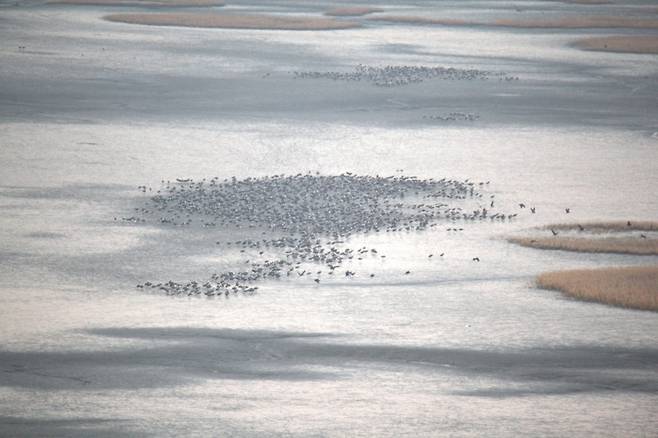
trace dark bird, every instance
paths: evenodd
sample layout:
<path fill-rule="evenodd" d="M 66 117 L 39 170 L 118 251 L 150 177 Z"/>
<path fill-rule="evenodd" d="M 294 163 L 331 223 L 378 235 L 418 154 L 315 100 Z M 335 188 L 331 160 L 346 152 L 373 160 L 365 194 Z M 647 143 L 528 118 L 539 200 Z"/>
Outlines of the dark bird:
<path fill-rule="evenodd" d="M 570 212 L 570 208 L 565 208 L 565 211 L 568 215 Z"/>
<path fill-rule="evenodd" d="M 442 253 L 441 252 L 440 257 L 443 257 L 444 255 L 444 253 Z"/>
<path fill-rule="evenodd" d="M 520 203 L 519 206 L 521 208 L 526 208 L 526 205 L 524 203 Z"/>
<path fill-rule="evenodd" d="M 536 211 L 535 207 L 531 207 L 531 213 L 535 214 L 536 212 Z"/>
<path fill-rule="evenodd" d="M 645 234 L 640 234 L 640 237 L 644 239 L 648 238 L 647 237 Z"/>
<path fill-rule="evenodd" d="M 629 221 L 627 221 L 627 226 L 630 227 L 631 227 L 631 222 Z"/>
<path fill-rule="evenodd" d="M 428 258 L 432 258 L 433 256 L 433 254 L 429 254 Z"/>
<path fill-rule="evenodd" d="M 317 278 L 313 280 L 315 281 L 315 282 L 319 284 L 320 283 L 320 279 Z"/>
<path fill-rule="evenodd" d="M 560 234 L 553 229 L 551 229 L 551 231 L 553 235 L 554 236 L 558 236 L 556 235 Z"/>
<path fill-rule="evenodd" d="M 578 224 L 577 225 L 580 231 L 584 231 L 585 229 L 582 225 Z"/>
<path fill-rule="evenodd" d="M 410 274 L 410 271 L 406 271 L 405 274 L 406 275 Z"/>
<path fill-rule="evenodd" d="M 480 261 L 479 257 L 475 257 L 471 260 L 478 262 Z"/>

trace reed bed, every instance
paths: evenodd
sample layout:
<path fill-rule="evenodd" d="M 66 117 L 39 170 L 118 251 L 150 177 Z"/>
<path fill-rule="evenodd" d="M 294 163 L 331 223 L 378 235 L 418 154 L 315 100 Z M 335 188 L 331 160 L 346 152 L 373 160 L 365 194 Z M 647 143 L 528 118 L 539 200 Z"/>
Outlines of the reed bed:
<path fill-rule="evenodd" d="M 386 16 L 378 16 L 367 18 L 372 21 L 376 21 L 396 23 L 418 25 L 440 25 L 453 26 L 476 25 L 483 25 L 484 23 L 469 22 L 469 21 L 458 19 L 447 19 L 431 18 L 415 16 L 384 15 Z"/>
<path fill-rule="evenodd" d="M 221 0 L 49 0 L 48 3 L 53 4 L 78 5 L 120 6 L 156 7 L 196 7 L 219 6 L 224 6 L 225 2 Z"/>
<path fill-rule="evenodd" d="M 658 311 L 658 266 L 642 266 L 640 267 L 617 267 L 587 270 L 588 269 L 550 272 L 539 275 L 536 282 L 538 287 L 547 289 L 560 291 L 566 295 L 577 299 L 598 302 L 621 307 L 643 310 Z"/>
<path fill-rule="evenodd" d="M 379 8 L 371 7 L 340 7 L 338 8 L 331 9 L 326 12 L 325 11 L 325 15 L 330 16 L 344 17 L 353 16 L 362 16 L 378 12 L 383 12 L 383 9 Z"/>
<path fill-rule="evenodd" d="M 556 0 L 563 3 L 577 4 L 582 5 L 599 5 L 612 4 L 613 2 L 609 0 Z"/>
<path fill-rule="evenodd" d="M 582 226 L 584 231 L 593 232 L 612 232 L 635 231 L 658 231 L 658 221 L 598 221 L 594 222 L 572 223 L 560 223 L 546 226 L 545 229 L 566 230 L 580 230 Z"/>
<path fill-rule="evenodd" d="M 658 36 L 610 36 L 608 37 L 599 37 L 587 38 L 576 41 L 574 45 L 579 48 L 587 50 L 630 53 L 649 54 L 658 54 Z"/>
<path fill-rule="evenodd" d="M 560 250 L 577 252 L 598 253 L 610 253 L 640 255 L 658 255 L 658 239 L 645 239 L 638 237 L 584 238 L 555 236 L 553 237 L 516 237 L 508 239 L 511 242 L 526 247 L 550 250 Z"/>
<path fill-rule="evenodd" d="M 658 19 L 639 19 L 623 17 L 605 16 L 581 16 L 563 17 L 551 19 L 500 19 L 489 22 L 485 21 L 480 22 L 457 19 L 450 19 L 430 18 L 414 16 L 403 16 L 387 15 L 383 16 L 371 17 L 370 20 L 397 23 L 421 25 L 471 26 L 494 26 L 518 28 L 626 28 L 653 29 L 658 29 Z"/>
<path fill-rule="evenodd" d="M 652 29 L 658 29 L 658 20 L 610 16 L 573 16 L 551 19 L 530 19 L 526 20 L 514 19 L 504 19 L 496 20 L 493 24 L 499 26 L 523 28 L 629 28 Z"/>
<path fill-rule="evenodd" d="M 294 30 L 305 31 L 346 29 L 360 27 L 358 23 L 337 20 L 329 18 L 283 17 L 263 15 L 231 15 L 184 13 L 135 13 L 133 14 L 114 14 L 103 17 L 109 21 L 144 25 L 212 28 L 242 29 L 279 30 Z"/>

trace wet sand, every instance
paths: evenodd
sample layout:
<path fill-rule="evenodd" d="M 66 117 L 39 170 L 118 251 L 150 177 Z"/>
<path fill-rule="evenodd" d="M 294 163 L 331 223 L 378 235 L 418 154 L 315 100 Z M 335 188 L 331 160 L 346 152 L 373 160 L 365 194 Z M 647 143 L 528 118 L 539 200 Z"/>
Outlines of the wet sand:
<path fill-rule="evenodd" d="M 298 18 L 261 15 L 228 15 L 181 13 L 172 13 L 138 14 L 114 14 L 103 17 L 108 21 L 142 25 L 211 28 L 267 30 L 298 30 L 302 31 L 347 29 L 360 27 L 359 23 L 340 21 L 328 18 Z"/>
<path fill-rule="evenodd" d="M 658 36 L 610 36 L 608 37 L 598 37 L 581 39 L 575 42 L 574 46 L 584 50 L 611 52 L 624 53 L 653 54 L 658 54 Z"/>
<path fill-rule="evenodd" d="M 540 288 L 558 290 L 569 296 L 583 300 L 593 301 L 632 309 L 658 311 L 658 266 L 644 266 L 640 267 L 615 267 L 590 270 L 573 270 L 544 273 L 538 276 L 537 283 Z"/>

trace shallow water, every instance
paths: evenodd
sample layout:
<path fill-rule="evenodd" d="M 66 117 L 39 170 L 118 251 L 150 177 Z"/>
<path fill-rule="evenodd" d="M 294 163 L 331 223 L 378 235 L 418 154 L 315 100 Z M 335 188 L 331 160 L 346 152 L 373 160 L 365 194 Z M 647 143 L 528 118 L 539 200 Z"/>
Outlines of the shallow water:
<path fill-rule="evenodd" d="M 533 287 L 534 275 L 550 269 L 657 263 L 658 257 L 547 252 L 510 245 L 504 237 L 553 222 L 598 220 L 655 219 L 658 205 L 653 189 L 658 185 L 657 95 L 658 61 L 655 56 L 583 52 L 567 46 L 574 37 L 596 32 L 410 27 L 371 23 L 361 29 L 335 32 L 233 31 L 130 26 L 100 21 L 109 8 L 25 4 L 0 10 L 0 340 L 0 435 L 107 436 L 254 435 L 309 436 L 552 435 L 651 436 L 656 429 L 658 326 L 657 314 L 574 301 Z M 167 296 L 135 290 L 135 284 L 150 280 L 188 281 L 237 264 L 244 256 L 218 247 L 214 241 L 232 237 L 221 230 L 121 223 L 148 196 L 135 188 L 177 178 L 243 177 L 306 172 L 396 175 L 490 181 L 485 193 L 495 195 L 496 209 L 520 213 L 516 221 L 464 223 L 462 232 L 447 232 L 444 227 L 417 233 L 376 233 L 352 236 L 348 245 L 376 247 L 387 259 L 354 261 L 348 267 L 360 275 L 315 284 L 311 278 L 263 282 L 257 295 L 213 299 Z M 295 79 L 290 71 L 350 71 L 359 63 L 473 68 L 519 76 L 519 81 L 429 81 L 384 89 L 364 82 Z M 319 4 L 233 2 L 233 10 L 322 12 Z M 410 13 L 463 15 L 462 2 L 425 2 L 421 5 L 390 5 Z M 505 16 L 508 3 L 474 2 L 467 7 L 486 17 Z M 456 112 L 478 114 L 476 121 L 447 122 L 425 118 Z M 583 6 L 524 1 L 527 8 L 569 10 Z M 537 207 L 537 215 L 518 208 L 520 202 Z"/>

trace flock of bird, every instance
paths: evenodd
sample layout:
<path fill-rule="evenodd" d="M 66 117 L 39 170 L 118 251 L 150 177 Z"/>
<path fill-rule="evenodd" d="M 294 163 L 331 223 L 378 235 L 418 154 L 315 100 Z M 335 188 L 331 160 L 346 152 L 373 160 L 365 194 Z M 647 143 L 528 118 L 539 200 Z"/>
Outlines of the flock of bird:
<path fill-rule="evenodd" d="M 261 178 L 192 180 L 163 181 L 162 188 L 155 190 L 140 185 L 140 191 L 152 193 L 145 205 L 136 209 L 137 216 L 122 219 L 128 222 L 150 222 L 179 227 L 216 227 L 232 234 L 242 232 L 258 234 L 263 238 L 245 238 L 240 240 L 215 242 L 225 252 L 236 251 L 248 258 L 239 270 L 214 273 L 207 281 L 174 282 L 145 282 L 136 287 L 160 290 L 169 295 L 200 295 L 213 296 L 255 292 L 258 288 L 255 283 L 265 279 L 306 278 L 319 284 L 325 276 L 374 278 L 374 272 L 358 273 L 343 267 L 345 263 L 355 260 L 387 258 L 375 248 L 345 248 L 346 240 L 357 234 L 417 231 L 433 228 L 445 223 L 452 224 L 446 231 L 464 230 L 453 223 L 469 221 L 502 221 L 513 219 L 517 214 L 492 213 L 488 210 L 494 206 L 493 195 L 484 202 L 482 190 L 490 183 L 448 179 L 423 179 L 405 176 L 363 176 L 350 173 L 328 176 L 309 173 L 304 174 L 266 176 Z M 475 209 L 465 209 L 470 200 L 479 205 Z M 401 269 L 401 274 L 410 275 L 411 271 Z"/>
<path fill-rule="evenodd" d="M 431 79 L 456 80 L 486 80 L 492 77 L 497 77 L 501 80 L 511 81 L 519 78 L 509 76 L 504 73 L 487 71 L 475 69 L 466 69 L 439 67 L 396 65 L 388 65 L 383 67 L 367 66 L 359 63 L 353 72 L 338 72 L 300 71 L 292 72 L 295 78 L 308 79 L 325 79 L 345 81 L 368 81 L 376 86 L 385 87 L 393 87 L 422 82 Z"/>
<path fill-rule="evenodd" d="M 422 118 L 426 120 L 430 120 L 446 122 L 457 121 L 468 121 L 470 122 L 478 120 L 480 116 L 475 114 L 469 113 L 456 112 L 452 112 L 444 115 L 424 115 Z"/>

